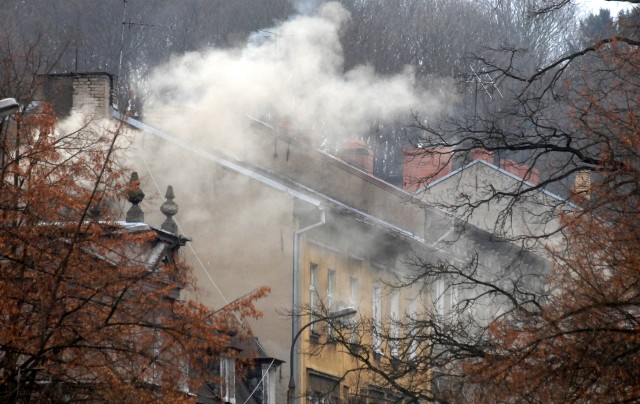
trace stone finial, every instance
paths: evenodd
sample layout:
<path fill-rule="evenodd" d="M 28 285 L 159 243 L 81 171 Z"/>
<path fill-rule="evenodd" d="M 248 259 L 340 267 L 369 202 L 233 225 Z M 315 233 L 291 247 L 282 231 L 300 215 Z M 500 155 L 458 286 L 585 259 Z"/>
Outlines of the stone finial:
<path fill-rule="evenodd" d="M 102 198 L 98 198 L 92 205 L 89 210 L 89 216 L 93 219 L 97 221 L 98 221 L 102 218 L 105 211 L 106 210 Z"/>
<path fill-rule="evenodd" d="M 129 189 L 127 193 L 128 199 L 132 206 L 127 213 L 126 218 L 126 223 L 133 223 L 144 222 L 144 213 L 138 205 L 144 198 L 145 194 L 140 188 L 139 178 L 137 172 L 133 172 L 131 175 L 129 185 Z"/>
<path fill-rule="evenodd" d="M 160 229 L 176 234 L 178 233 L 178 228 L 176 223 L 173 218 L 178 212 L 178 206 L 173 200 L 175 197 L 172 186 L 168 185 L 165 197 L 167 199 L 162 205 L 160 210 L 167 218 L 162 224 Z"/>

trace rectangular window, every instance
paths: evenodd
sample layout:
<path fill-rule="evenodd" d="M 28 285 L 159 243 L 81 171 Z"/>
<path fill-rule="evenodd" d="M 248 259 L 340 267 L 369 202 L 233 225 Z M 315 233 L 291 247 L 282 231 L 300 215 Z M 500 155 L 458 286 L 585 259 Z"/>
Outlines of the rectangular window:
<path fill-rule="evenodd" d="M 350 307 L 356 308 L 357 307 L 358 299 L 358 279 L 353 277 L 350 277 Z"/>
<path fill-rule="evenodd" d="M 359 283 L 357 278 L 350 277 L 350 285 L 349 306 L 353 308 L 358 307 L 359 294 L 358 293 Z M 352 325 L 350 337 L 350 343 L 358 343 L 359 339 L 357 327 L 357 322 L 353 322 Z"/>
<path fill-rule="evenodd" d="M 458 288 L 455 286 L 444 280 L 439 280 L 435 283 L 433 300 L 436 313 L 443 316 L 451 315 L 458 303 L 459 295 Z"/>
<path fill-rule="evenodd" d="M 317 285 L 318 265 L 314 263 L 311 263 L 310 268 L 309 289 L 310 297 L 309 304 L 309 308 L 311 312 L 311 321 L 314 321 L 316 318 L 316 314 L 318 306 L 318 290 Z M 314 324 L 310 326 L 310 330 L 314 332 L 315 324 Z"/>
<path fill-rule="evenodd" d="M 400 319 L 399 316 L 399 308 L 400 296 L 399 291 L 395 290 L 391 294 L 389 314 L 390 318 L 390 339 L 389 343 L 390 349 L 390 353 L 392 356 L 397 358 L 399 353 L 399 325 L 398 323 Z"/>
<path fill-rule="evenodd" d="M 439 279 L 434 283 L 433 292 L 433 301 L 435 312 L 439 315 L 445 315 L 445 284 L 443 280 Z"/>
<path fill-rule="evenodd" d="M 376 353 L 381 353 L 382 344 L 381 337 L 381 321 L 382 317 L 381 310 L 381 289 L 380 285 L 374 285 L 373 292 L 373 302 L 372 306 L 373 320 L 373 348 Z"/>
<path fill-rule="evenodd" d="M 235 404 L 236 400 L 235 393 L 235 358 L 229 357 L 221 357 L 220 360 L 221 397 L 223 402 Z"/>
<path fill-rule="evenodd" d="M 327 296 L 326 300 L 327 304 L 327 310 L 330 312 L 336 309 L 334 306 L 335 294 L 336 274 L 336 270 L 329 270 L 327 280 Z M 331 339 L 333 336 L 333 329 L 330 325 L 327 330 L 327 334 Z"/>
<path fill-rule="evenodd" d="M 329 270 L 327 280 L 327 306 L 330 311 L 336 309 L 333 307 L 334 303 L 335 290 L 336 278 L 336 270 Z"/>
<path fill-rule="evenodd" d="M 417 355 L 418 346 L 417 337 L 417 331 L 414 326 L 410 326 L 409 336 L 410 340 L 410 359 L 415 359 Z M 408 305 L 408 316 L 410 320 L 412 325 L 417 322 L 417 317 L 418 297 L 416 296 L 409 300 Z"/>
<path fill-rule="evenodd" d="M 275 404 L 276 390 L 275 391 L 276 383 L 276 369 L 272 362 L 271 364 L 267 365 L 262 365 L 262 370 L 263 386 L 262 390 L 263 394 L 263 399 L 262 404 Z"/>

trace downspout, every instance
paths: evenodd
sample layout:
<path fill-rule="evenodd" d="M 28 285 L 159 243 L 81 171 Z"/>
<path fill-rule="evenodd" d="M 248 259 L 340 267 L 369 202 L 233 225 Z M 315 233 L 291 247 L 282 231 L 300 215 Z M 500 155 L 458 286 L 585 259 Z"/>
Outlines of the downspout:
<path fill-rule="evenodd" d="M 298 230 L 294 232 L 293 243 L 293 269 L 292 316 L 292 335 L 291 333 L 292 342 L 298 342 L 294 340 L 300 326 L 299 322 L 298 309 L 301 303 L 300 294 L 300 240 L 303 233 L 326 224 L 326 217 L 325 210 L 319 206 L 320 214 L 320 221 Z M 292 374 L 289 379 L 295 381 L 295 389 L 293 393 L 294 398 L 298 396 L 297 391 L 299 390 L 301 379 L 299 371 L 299 354 L 291 364 Z M 294 402 L 299 402 L 296 398 Z"/>

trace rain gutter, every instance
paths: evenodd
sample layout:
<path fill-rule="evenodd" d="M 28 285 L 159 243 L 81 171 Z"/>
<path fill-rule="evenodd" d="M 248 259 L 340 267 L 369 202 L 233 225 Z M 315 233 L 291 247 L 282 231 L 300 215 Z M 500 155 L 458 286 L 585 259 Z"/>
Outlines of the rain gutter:
<path fill-rule="evenodd" d="M 265 176 L 248 169 L 230 161 L 219 157 L 198 147 L 167 134 L 151 126 L 130 117 L 123 116 L 119 111 L 112 109 L 112 116 L 117 119 L 125 122 L 135 128 L 176 145 L 184 149 L 194 153 L 214 162 L 222 166 L 237 172 L 296 198 L 318 207 L 321 205 L 321 201 L 273 180 Z"/>
<path fill-rule="evenodd" d="M 300 256 L 300 241 L 303 234 L 313 229 L 326 224 L 326 211 L 321 207 L 319 207 L 320 217 L 319 221 L 294 232 L 293 241 L 293 267 L 292 316 L 292 344 L 296 343 L 295 337 L 300 329 L 300 316 L 298 310 L 301 304 L 301 295 L 300 297 L 301 283 Z M 301 381 L 301 377 L 299 369 L 300 365 L 300 355 L 296 355 L 291 365 L 293 380 L 295 380 L 295 389 L 293 397 L 298 397 L 297 391 L 300 387 Z M 292 353 L 296 347 L 292 346 L 291 351 Z M 294 402 L 299 401 L 294 399 Z"/>

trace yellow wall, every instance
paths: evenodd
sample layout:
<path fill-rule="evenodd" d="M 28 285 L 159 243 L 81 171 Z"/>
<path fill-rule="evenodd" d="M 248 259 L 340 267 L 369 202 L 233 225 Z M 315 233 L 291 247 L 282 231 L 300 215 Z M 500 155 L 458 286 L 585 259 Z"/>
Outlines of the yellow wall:
<path fill-rule="evenodd" d="M 374 285 L 378 284 L 382 288 L 381 305 L 382 321 L 388 320 L 391 296 L 381 281 L 393 281 L 393 268 L 383 268 L 378 265 L 374 265 L 368 257 L 350 255 L 349 251 L 306 240 L 304 244 L 301 264 L 302 278 L 301 286 L 304 305 L 309 305 L 311 300 L 310 277 L 312 264 L 317 265 L 317 293 L 326 305 L 329 270 L 335 270 L 335 289 L 333 301 L 344 303 L 347 307 L 351 305 L 350 298 L 351 290 L 351 278 L 357 279 L 358 286 L 356 306 L 358 318 L 372 318 Z M 354 369 L 357 364 L 354 358 L 345 353 L 343 348 L 337 344 L 326 344 L 328 332 L 326 324 L 319 323 L 316 329 L 320 334 L 320 344 L 311 342 L 311 329 L 307 330 L 302 337 L 302 351 L 308 354 L 303 355 L 301 370 L 303 374 L 300 393 L 307 392 L 308 382 L 306 375 L 307 368 L 340 378 L 348 371 Z M 340 394 L 344 394 L 347 385 L 351 394 L 363 388 L 367 388 L 368 384 L 361 379 L 358 385 L 357 374 L 351 374 L 341 383 Z M 399 313 L 402 317 L 409 308 L 409 296 L 415 296 L 415 291 L 401 290 L 399 301 Z M 368 344 L 372 341 L 369 331 L 361 343 Z M 321 355 L 310 354 L 319 349 L 319 345 L 322 345 Z M 305 324 L 312 319 L 306 317 L 300 323 Z M 382 350 L 388 353 L 389 347 L 382 345 Z M 333 307 L 334 311 L 345 307 Z"/>

